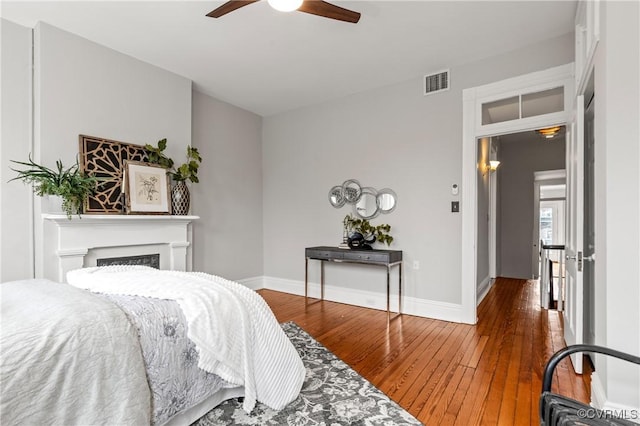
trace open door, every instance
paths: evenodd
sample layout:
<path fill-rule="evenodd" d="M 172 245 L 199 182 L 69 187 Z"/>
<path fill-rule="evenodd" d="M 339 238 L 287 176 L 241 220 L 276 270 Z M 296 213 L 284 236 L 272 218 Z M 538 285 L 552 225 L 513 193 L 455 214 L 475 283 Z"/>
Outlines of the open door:
<path fill-rule="evenodd" d="M 566 153 L 567 159 L 567 216 L 565 245 L 566 255 L 566 306 L 563 312 L 564 320 L 564 337 L 567 345 L 579 344 L 583 343 L 583 235 L 584 209 L 584 96 L 577 96 L 575 113 L 570 128 L 570 133 L 567 137 Z M 570 355 L 576 374 L 582 374 L 582 353 Z"/>

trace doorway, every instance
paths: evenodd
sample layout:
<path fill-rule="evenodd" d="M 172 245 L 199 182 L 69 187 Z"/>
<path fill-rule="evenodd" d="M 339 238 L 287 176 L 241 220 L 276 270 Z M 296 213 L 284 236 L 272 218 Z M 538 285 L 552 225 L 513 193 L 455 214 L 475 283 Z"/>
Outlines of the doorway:
<path fill-rule="evenodd" d="M 559 170 L 538 171 L 534 173 L 534 190 L 533 211 L 534 217 L 532 237 L 531 266 L 533 280 L 540 278 L 542 244 L 563 246 L 565 241 L 566 207 L 566 170 Z M 552 257 L 556 258 L 562 254 L 554 252 Z"/>
<path fill-rule="evenodd" d="M 565 292 L 565 245 L 566 219 L 566 178 L 561 179 L 537 180 L 535 186 L 535 199 L 534 204 L 536 219 L 534 223 L 533 236 L 534 245 L 532 266 L 534 275 L 539 281 L 540 293 L 540 306 L 549 309 L 556 309 L 560 311 L 564 310 Z M 560 170 L 556 173 L 567 176 L 564 170 Z"/>
<path fill-rule="evenodd" d="M 564 241 L 565 156 L 565 137 L 564 126 L 560 126 L 561 130 L 552 138 L 544 137 L 537 131 L 528 131 L 477 139 L 478 170 L 477 189 L 477 250 L 476 273 L 477 299 L 479 303 L 487 293 L 496 277 L 503 277 L 525 279 L 538 278 L 540 255 L 539 238 L 540 230 L 540 204 L 542 199 L 545 212 L 549 210 L 552 215 L 548 217 L 555 238 L 545 238 L 558 244 Z M 562 254 L 555 253 L 556 258 Z"/>
<path fill-rule="evenodd" d="M 563 125 L 570 121 L 573 101 L 574 87 L 573 63 L 488 84 L 463 90 L 463 121 L 461 222 L 462 226 L 461 259 L 461 291 L 460 322 L 475 324 L 477 320 L 477 286 L 478 282 L 477 267 L 478 252 L 477 237 L 479 213 L 477 203 L 478 170 L 486 166 L 478 163 L 477 138 L 510 134 L 516 132 L 530 131 L 551 126 Z M 532 224 L 527 232 L 526 245 L 530 243 Z M 527 253 L 527 268 L 530 274 L 531 264 Z"/>

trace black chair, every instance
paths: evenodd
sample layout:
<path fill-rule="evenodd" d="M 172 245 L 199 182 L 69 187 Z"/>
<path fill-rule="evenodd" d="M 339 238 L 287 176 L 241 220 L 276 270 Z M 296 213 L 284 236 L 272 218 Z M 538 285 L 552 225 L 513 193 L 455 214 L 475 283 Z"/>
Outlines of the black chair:
<path fill-rule="evenodd" d="M 596 409 L 588 405 L 563 396 L 552 393 L 551 388 L 553 374 L 558 363 L 564 358 L 571 354 L 581 352 L 598 353 L 624 360 L 640 365 L 640 357 L 599 346 L 582 344 L 569 346 L 555 353 L 547 363 L 544 371 L 542 392 L 539 406 L 540 424 L 544 426 L 569 425 L 605 425 L 638 426 L 638 424 L 625 419 L 615 417 L 613 413 Z"/>

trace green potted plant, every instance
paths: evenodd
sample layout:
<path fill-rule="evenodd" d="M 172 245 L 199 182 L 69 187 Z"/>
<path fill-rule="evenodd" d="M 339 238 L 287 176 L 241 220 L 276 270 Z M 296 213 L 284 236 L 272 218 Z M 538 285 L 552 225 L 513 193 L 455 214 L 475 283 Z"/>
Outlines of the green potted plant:
<path fill-rule="evenodd" d="M 349 236 L 348 240 L 350 248 L 359 248 L 370 249 L 372 244 L 376 242 L 386 243 L 387 246 L 390 245 L 394 238 L 389 233 L 391 229 L 391 226 L 387 224 L 373 225 L 366 219 L 356 218 L 349 214 L 345 216 L 343 222 L 344 228 Z"/>
<path fill-rule="evenodd" d="M 23 162 L 11 160 L 14 163 L 28 167 L 24 170 L 11 169 L 19 175 L 9 181 L 21 180 L 25 183 L 32 184 L 34 193 L 39 196 L 59 196 L 62 200 L 62 208 L 70 220 L 74 213 L 80 215 L 84 203 L 88 196 L 94 193 L 97 187 L 99 178 L 87 175 L 80 170 L 77 159 L 75 164 L 68 168 L 65 168 L 60 160 L 56 160 L 56 168 L 52 169 L 35 163 L 29 154 L 28 162 Z"/>
<path fill-rule="evenodd" d="M 190 202 L 190 196 L 188 188 L 185 182 L 188 180 L 194 183 L 200 182 L 197 175 L 202 159 L 197 149 L 188 145 L 186 149 L 186 155 L 187 161 L 178 167 L 174 167 L 175 162 L 164 154 L 167 144 L 166 138 L 158 141 L 157 146 L 149 144 L 144 145 L 148 155 L 148 161 L 162 166 L 166 168 L 167 172 L 176 183 L 171 190 L 172 208 L 172 213 L 178 215 L 184 215 L 188 214 Z"/>

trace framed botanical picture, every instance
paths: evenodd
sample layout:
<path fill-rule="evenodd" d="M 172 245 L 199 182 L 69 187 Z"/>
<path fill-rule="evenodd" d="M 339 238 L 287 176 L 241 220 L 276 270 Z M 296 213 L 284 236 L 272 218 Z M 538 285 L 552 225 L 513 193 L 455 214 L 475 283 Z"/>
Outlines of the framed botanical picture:
<path fill-rule="evenodd" d="M 170 189 L 169 179 L 167 175 L 167 169 L 158 165 L 135 161 L 126 161 L 124 165 L 123 191 L 125 194 L 126 210 L 127 214 L 171 214 Z"/>

